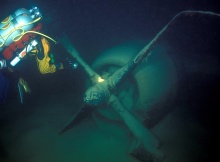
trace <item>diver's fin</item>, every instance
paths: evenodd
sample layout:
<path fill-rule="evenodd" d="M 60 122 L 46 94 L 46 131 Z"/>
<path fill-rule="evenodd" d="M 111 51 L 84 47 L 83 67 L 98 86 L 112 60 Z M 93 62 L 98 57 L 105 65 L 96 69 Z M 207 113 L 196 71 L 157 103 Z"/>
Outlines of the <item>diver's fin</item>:
<path fill-rule="evenodd" d="M 24 92 L 30 94 L 31 92 L 31 91 L 27 83 L 23 78 L 19 78 L 18 85 L 18 89 L 20 98 L 20 102 L 23 103 L 23 100 Z"/>
<path fill-rule="evenodd" d="M 20 103 L 24 104 L 23 103 L 23 95 L 24 91 L 23 93 L 23 88 L 21 84 L 20 83 L 19 81 L 18 84 L 18 88 L 20 100 Z"/>
<path fill-rule="evenodd" d="M 61 130 L 59 133 L 60 134 L 62 134 L 72 128 L 76 125 L 80 123 L 83 120 L 88 117 L 91 113 L 91 111 L 94 109 L 90 106 L 86 105 L 83 104 L 79 109 L 77 113 L 69 120 Z"/>
<path fill-rule="evenodd" d="M 30 94 L 31 92 L 31 91 L 27 83 L 23 78 L 19 78 L 19 83 L 23 88 L 26 93 Z"/>

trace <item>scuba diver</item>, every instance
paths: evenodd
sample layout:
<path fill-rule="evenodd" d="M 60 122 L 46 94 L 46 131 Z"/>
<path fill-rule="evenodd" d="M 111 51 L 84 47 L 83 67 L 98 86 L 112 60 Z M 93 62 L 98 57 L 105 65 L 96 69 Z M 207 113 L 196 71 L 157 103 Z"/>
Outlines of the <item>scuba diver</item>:
<path fill-rule="evenodd" d="M 20 8 L 3 20 L 0 24 L 0 77 L 1 85 L 0 89 L 1 99 L 5 98 L 9 83 L 6 78 L 3 74 L 3 71 L 7 71 L 8 73 L 15 72 L 18 65 L 25 59 L 30 57 L 34 57 L 36 61 L 39 72 L 43 74 L 53 73 L 59 70 L 67 68 L 75 69 L 78 65 L 75 60 L 71 60 L 67 58 L 62 61 L 64 62 L 56 62 L 55 59 L 54 54 L 50 53 L 50 45 L 49 41 L 57 43 L 54 39 L 46 35 L 41 32 L 43 27 L 41 22 L 42 18 L 42 15 L 40 11 L 37 7 L 34 7 L 29 10 L 24 8 Z M 26 81 L 20 76 L 18 80 L 18 87 L 20 98 L 20 102 L 23 103 L 23 92 L 32 93 Z"/>

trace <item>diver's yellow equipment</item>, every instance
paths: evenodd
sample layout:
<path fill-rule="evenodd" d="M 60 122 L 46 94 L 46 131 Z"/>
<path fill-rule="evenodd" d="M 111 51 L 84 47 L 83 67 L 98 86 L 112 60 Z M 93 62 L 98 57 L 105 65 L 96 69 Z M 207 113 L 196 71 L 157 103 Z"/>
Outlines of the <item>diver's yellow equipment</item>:
<path fill-rule="evenodd" d="M 42 73 L 40 74 L 52 73 L 56 72 L 55 71 L 59 69 L 63 69 L 63 65 L 61 63 L 60 66 L 58 69 L 57 68 L 55 64 L 51 64 L 50 62 L 51 58 L 49 56 L 50 45 L 46 38 L 42 37 L 41 41 L 43 46 L 44 51 L 44 55 L 43 59 L 39 59 L 37 56 L 36 59 L 39 71 Z"/>

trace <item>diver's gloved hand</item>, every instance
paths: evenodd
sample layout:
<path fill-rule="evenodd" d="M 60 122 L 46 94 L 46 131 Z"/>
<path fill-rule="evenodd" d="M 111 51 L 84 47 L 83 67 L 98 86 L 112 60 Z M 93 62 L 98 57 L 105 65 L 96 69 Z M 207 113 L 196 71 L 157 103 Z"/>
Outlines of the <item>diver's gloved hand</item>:
<path fill-rule="evenodd" d="M 63 62 L 64 68 L 71 69 L 76 69 L 78 66 L 78 62 L 74 59 L 72 59 L 66 58 L 64 64 Z"/>

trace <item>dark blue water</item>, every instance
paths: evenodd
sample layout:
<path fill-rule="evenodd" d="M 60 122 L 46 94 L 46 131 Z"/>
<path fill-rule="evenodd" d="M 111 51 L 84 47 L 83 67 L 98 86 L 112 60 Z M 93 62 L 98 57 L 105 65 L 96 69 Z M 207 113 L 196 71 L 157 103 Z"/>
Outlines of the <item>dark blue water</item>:
<path fill-rule="evenodd" d="M 161 50 L 154 52 L 159 56 L 150 61 L 150 66 L 144 73 L 149 80 L 144 80 L 140 83 L 147 91 L 144 98 L 146 106 L 153 105 L 152 111 L 148 112 L 141 110 L 130 110 L 132 114 L 144 123 L 161 141 L 161 150 L 166 156 L 163 162 L 184 162 L 207 161 L 216 156 L 217 151 L 211 146 L 216 144 L 217 110 L 219 106 L 219 98 L 220 62 L 219 51 L 220 34 L 218 30 L 220 26 L 220 17 L 205 15 L 195 15 L 186 17 L 181 17 L 172 24 L 161 38 L 157 48 L 164 50 L 159 45 L 164 45 L 168 55 L 160 55 Z M 115 161 L 132 162 L 139 161 L 127 153 L 133 137 L 122 121 L 112 121 L 112 113 L 105 115 L 96 114 L 87 118 L 78 125 L 62 135 L 57 134 L 69 119 L 76 113 L 82 102 L 88 79 L 87 75 L 81 66 L 75 70 L 67 70 L 59 71 L 53 74 L 42 75 L 38 71 L 35 61 L 24 60 L 19 68 L 19 73 L 7 76 L 10 80 L 10 86 L 6 102 L 0 105 L 0 162 L 58 162 L 62 161 L 67 162 L 73 161 L 80 162 L 110 162 Z M 135 0 L 120 1 L 112 0 L 85 0 L 45 1 L 37 0 L 33 1 L 25 0 L 16 1 L 8 0 L 0 0 L 1 21 L 16 9 L 23 7 L 27 9 L 37 5 L 41 10 L 43 15 L 44 32 L 56 39 L 65 32 L 68 36 L 84 60 L 90 65 L 106 50 L 116 54 L 121 49 L 117 48 L 112 52 L 111 48 L 125 43 L 137 41 L 141 43 L 134 48 L 137 52 L 150 40 L 179 12 L 185 10 L 202 10 L 220 13 L 220 8 L 217 1 L 196 0 L 192 1 L 179 1 L 163 0 L 159 1 Z M 31 95 L 24 94 L 24 104 L 20 104 L 17 87 L 17 79 L 19 75 L 24 76 L 32 91 Z M 127 84 L 132 84 L 118 94 L 125 105 L 132 105 L 131 99 L 136 104 L 138 90 L 128 89 L 136 83 L 132 81 Z M 51 42 L 51 47 L 60 59 L 71 56 L 58 42 L 57 46 Z M 169 94 L 166 90 L 168 86 L 177 88 Z M 169 72 L 169 68 L 176 72 Z M 158 97 L 161 93 L 162 99 Z M 126 49 L 130 46 L 126 44 Z M 141 113 L 143 118 L 139 118 Z M 145 66 L 145 61 L 142 66 Z"/>

